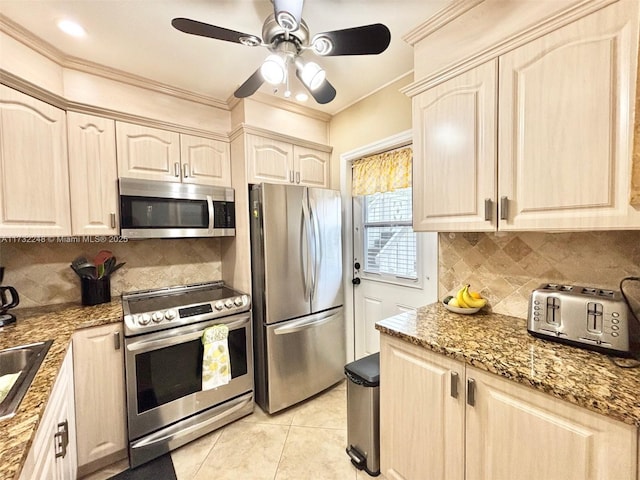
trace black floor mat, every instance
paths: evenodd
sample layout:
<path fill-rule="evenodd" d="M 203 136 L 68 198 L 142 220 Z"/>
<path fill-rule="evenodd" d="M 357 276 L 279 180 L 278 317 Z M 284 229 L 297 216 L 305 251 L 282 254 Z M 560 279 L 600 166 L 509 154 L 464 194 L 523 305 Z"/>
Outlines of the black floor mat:
<path fill-rule="evenodd" d="M 177 480 L 174 467 L 170 454 L 165 454 L 155 459 L 136 468 L 124 471 L 110 478 L 109 480 Z"/>

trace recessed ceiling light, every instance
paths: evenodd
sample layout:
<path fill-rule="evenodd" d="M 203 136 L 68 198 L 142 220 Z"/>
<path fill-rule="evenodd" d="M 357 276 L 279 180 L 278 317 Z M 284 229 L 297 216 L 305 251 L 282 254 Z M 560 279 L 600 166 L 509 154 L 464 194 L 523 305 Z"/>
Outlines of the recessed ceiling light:
<path fill-rule="evenodd" d="M 308 95 L 304 93 L 300 93 L 296 94 L 295 98 L 297 101 L 304 102 L 308 100 Z"/>
<path fill-rule="evenodd" d="M 85 29 L 79 24 L 73 21 L 65 19 L 66 20 L 60 20 L 57 25 L 61 30 L 69 35 L 76 37 L 85 37 L 86 33 Z"/>

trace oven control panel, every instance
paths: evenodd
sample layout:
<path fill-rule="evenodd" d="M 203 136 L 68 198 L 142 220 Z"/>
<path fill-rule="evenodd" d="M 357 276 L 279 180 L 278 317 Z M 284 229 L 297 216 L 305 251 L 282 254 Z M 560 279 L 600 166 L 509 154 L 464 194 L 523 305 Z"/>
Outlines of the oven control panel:
<path fill-rule="evenodd" d="M 231 315 L 250 310 L 250 296 L 245 294 L 240 294 L 236 296 L 209 302 L 175 307 L 140 313 L 128 313 L 125 308 L 124 322 L 125 326 L 125 335 L 132 335 L 166 329 L 176 326 L 184 325 Z"/>

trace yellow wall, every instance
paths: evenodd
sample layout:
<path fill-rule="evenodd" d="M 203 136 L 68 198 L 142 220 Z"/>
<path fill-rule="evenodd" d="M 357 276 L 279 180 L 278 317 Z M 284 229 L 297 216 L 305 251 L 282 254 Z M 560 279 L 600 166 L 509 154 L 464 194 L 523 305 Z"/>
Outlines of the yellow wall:
<path fill-rule="evenodd" d="M 329 144 L 333 146 L 333 150 L 331 166 L 331 187 L 338 190 L 340 186 L 340 155 L 344 153 L 383 139 L 412 128 L 411 111 L 411 99 L 398 91 L 413 81 L 413 75 L 410 73 L 377 92 L 365 98 L 332 117 L 329 127 Z"/>

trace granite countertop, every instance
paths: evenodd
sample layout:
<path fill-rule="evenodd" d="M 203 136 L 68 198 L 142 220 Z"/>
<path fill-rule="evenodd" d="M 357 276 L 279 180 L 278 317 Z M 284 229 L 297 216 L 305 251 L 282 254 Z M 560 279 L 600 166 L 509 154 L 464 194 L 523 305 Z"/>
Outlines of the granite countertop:
<path fill-rule="evenodd" d="M 48 400 L 50 393 L 67 351 L 73 333 L 79 329 L 103 325 L 122 321 L 123 314 L 120 297 L 108 303 L 87 307 L 75 303 L 55 305 L 44 307 L 12 310 L 18 319 L 15 324 L 0 328 L 0 350 L 11 347 L 42 341 L 50 340 L 54 341 L 27 392 L 13 417 L 0 421 L 3 439 L 0 443 L 0 480 L 5 480 L 17 478 L 26 458 Z"/>
<path fill-rule="evenodd" d="M 558 398 L 628 424 L 640 427 L 640 368 L 629 369 L 616 366 L 608 356 L 587 350 L 533 337 L 526 331 L 526 320 L 499 314 L 478 312 L 472 315 L 463 315 L 450 312 L 440 302 L 419 308 L 416 312 L 403 313 L 378 322 L 375 327 L 379 331 L 460 361 L 472 366 L 498 375 L 544 392 Z M 619 363 L 634 364 L 633 360 L 615 359 Z"/>

